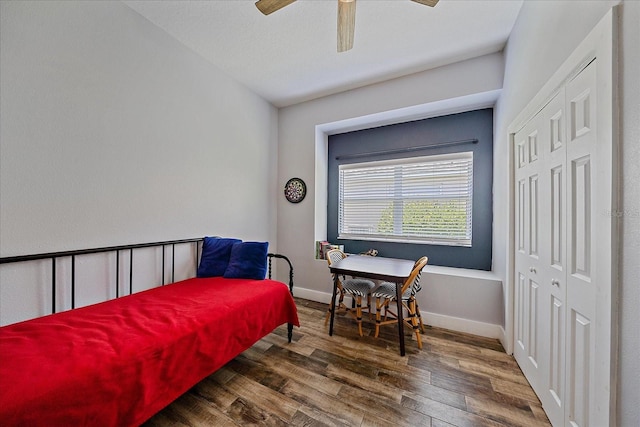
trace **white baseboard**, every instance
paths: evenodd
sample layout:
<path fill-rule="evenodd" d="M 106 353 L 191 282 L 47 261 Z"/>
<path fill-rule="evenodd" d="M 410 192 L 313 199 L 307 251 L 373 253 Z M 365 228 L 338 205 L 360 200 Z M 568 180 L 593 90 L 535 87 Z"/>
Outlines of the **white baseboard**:
<path fill-rule="evenodd" d="M 317 291 L 303 288 L 295 287 L 294 285 L 293 294 L 296 298 L 297 297 L 313 301 L 329 304 L 331 299 L 331 294 L 324 292 Z"/>
<path fill-rule="evenodd" d="M 461 318 L 439 314 L 421 311 L 424 323 L 432 326 L 475 335 L 485 337 L 499 339 L 504 347 L 505 341 L 505 333 L 504 328 L 500 325 L 492 324 Z M 298 287 L 294 287 L 294 296 L 313 301 L 329 304 L 331 294 L 327 293 Z"/>
<path fill-rule="evenodd" d="M 422 319 L 425 324 L 432 326 L 475 335 L 490 338 L 501 339 L 504 334 L 503 328 L 499 325 L 492 324 L 456 317 L 434 313 L 425 312 L 421 310 Z"/>
<path fill-rule="evenodd" d="M 498 338 L 500 341 L 507 354 L 513 355 L 513 351 L 509 348 L 507 339 L 506 338 L 506 332 L 504 328 L 505 327 L 500 326 L 500 331 L 501 335 Z"/>

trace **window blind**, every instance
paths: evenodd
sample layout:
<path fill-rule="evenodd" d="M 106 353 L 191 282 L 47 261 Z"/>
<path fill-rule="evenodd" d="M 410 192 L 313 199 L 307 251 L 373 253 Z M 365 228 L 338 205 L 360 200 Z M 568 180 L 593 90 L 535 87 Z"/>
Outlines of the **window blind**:
<path fill-rule="evenodd" d="M 472 233 L 473 159 L 472 151 L 451 154 L 410 158 L 364 163 L 344 164 L 339 166 L 338 238 L 348 239 L 401 241 L 462 246 L 471 247 Z"/>

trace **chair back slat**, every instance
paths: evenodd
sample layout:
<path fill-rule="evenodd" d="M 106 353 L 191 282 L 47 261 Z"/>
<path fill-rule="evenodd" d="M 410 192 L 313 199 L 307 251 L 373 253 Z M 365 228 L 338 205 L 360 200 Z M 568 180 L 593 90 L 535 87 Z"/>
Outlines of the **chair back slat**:
<path fill-rule="evenodd" d="M 329 265 L 330 266 L 334 263 L 339 261 L 345 258 L 346 254 L 342 251 L 339 249 L 332 249 L 326 253 L 326 258 Z"/>
<path fill-rule="evenodd" d="M 333 249 L 328 251 L 325 256 L 329 266 L 330 266 L 334 263 L 346 258 L 346 254 L 342 250 L 338 249 Z M 342 280 L 344 280 L 344 274 L 342 277 L 338 276 L 338 287 L 342 288 Z M 332 273 L 332 277 L 335 279 L 336 275 Z"/>
<path fill-rule="evenodd" d="M 427 265 L 428 261 L 428 257 L 424 256 L 416 261 L 409 277 L 407 278 L 402 287 L 402 296 L 410 289 L 411 296 L 415 296 L 415 294 L 421 290 L 420 280 L 423 268 Z"/>

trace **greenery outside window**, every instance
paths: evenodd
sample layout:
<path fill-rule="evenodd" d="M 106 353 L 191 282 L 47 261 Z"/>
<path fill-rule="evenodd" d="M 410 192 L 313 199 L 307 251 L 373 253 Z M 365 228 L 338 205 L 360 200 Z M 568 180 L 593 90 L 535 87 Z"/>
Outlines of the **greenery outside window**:
<path fill-rule="evenodd" d="M 473 164 L 473 152 L 458 153 L 339 165 L 338 224 L 338 239 L 344 239 L 419 243 L 471 247 L 472 236 Z"/>

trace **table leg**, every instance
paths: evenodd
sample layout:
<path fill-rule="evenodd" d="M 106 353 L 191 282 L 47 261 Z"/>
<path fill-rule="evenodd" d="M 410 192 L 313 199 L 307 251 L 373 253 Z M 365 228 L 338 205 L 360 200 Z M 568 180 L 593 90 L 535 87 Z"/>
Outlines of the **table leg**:
<path fill-rule="evenodd" d="M 396 283 L 396 292 L 397 308 L 398 328 L 399 332 L 400 354 L 401 356 L 405 356 L 405 349 L 404 328 L 403 311 L 402 306 L 403 308 L 402 301 L 402 287 L 403 283 Z"/>
<path fill-rule="evenodd" d="M 330 320 L 329 335 L 332 336 L 333 332 L 334 321 L 335 311 L 335 302 L 337 291 L 338 276 L 336 273 L 334 276 L 333 290 L 330 307 Z"/>

